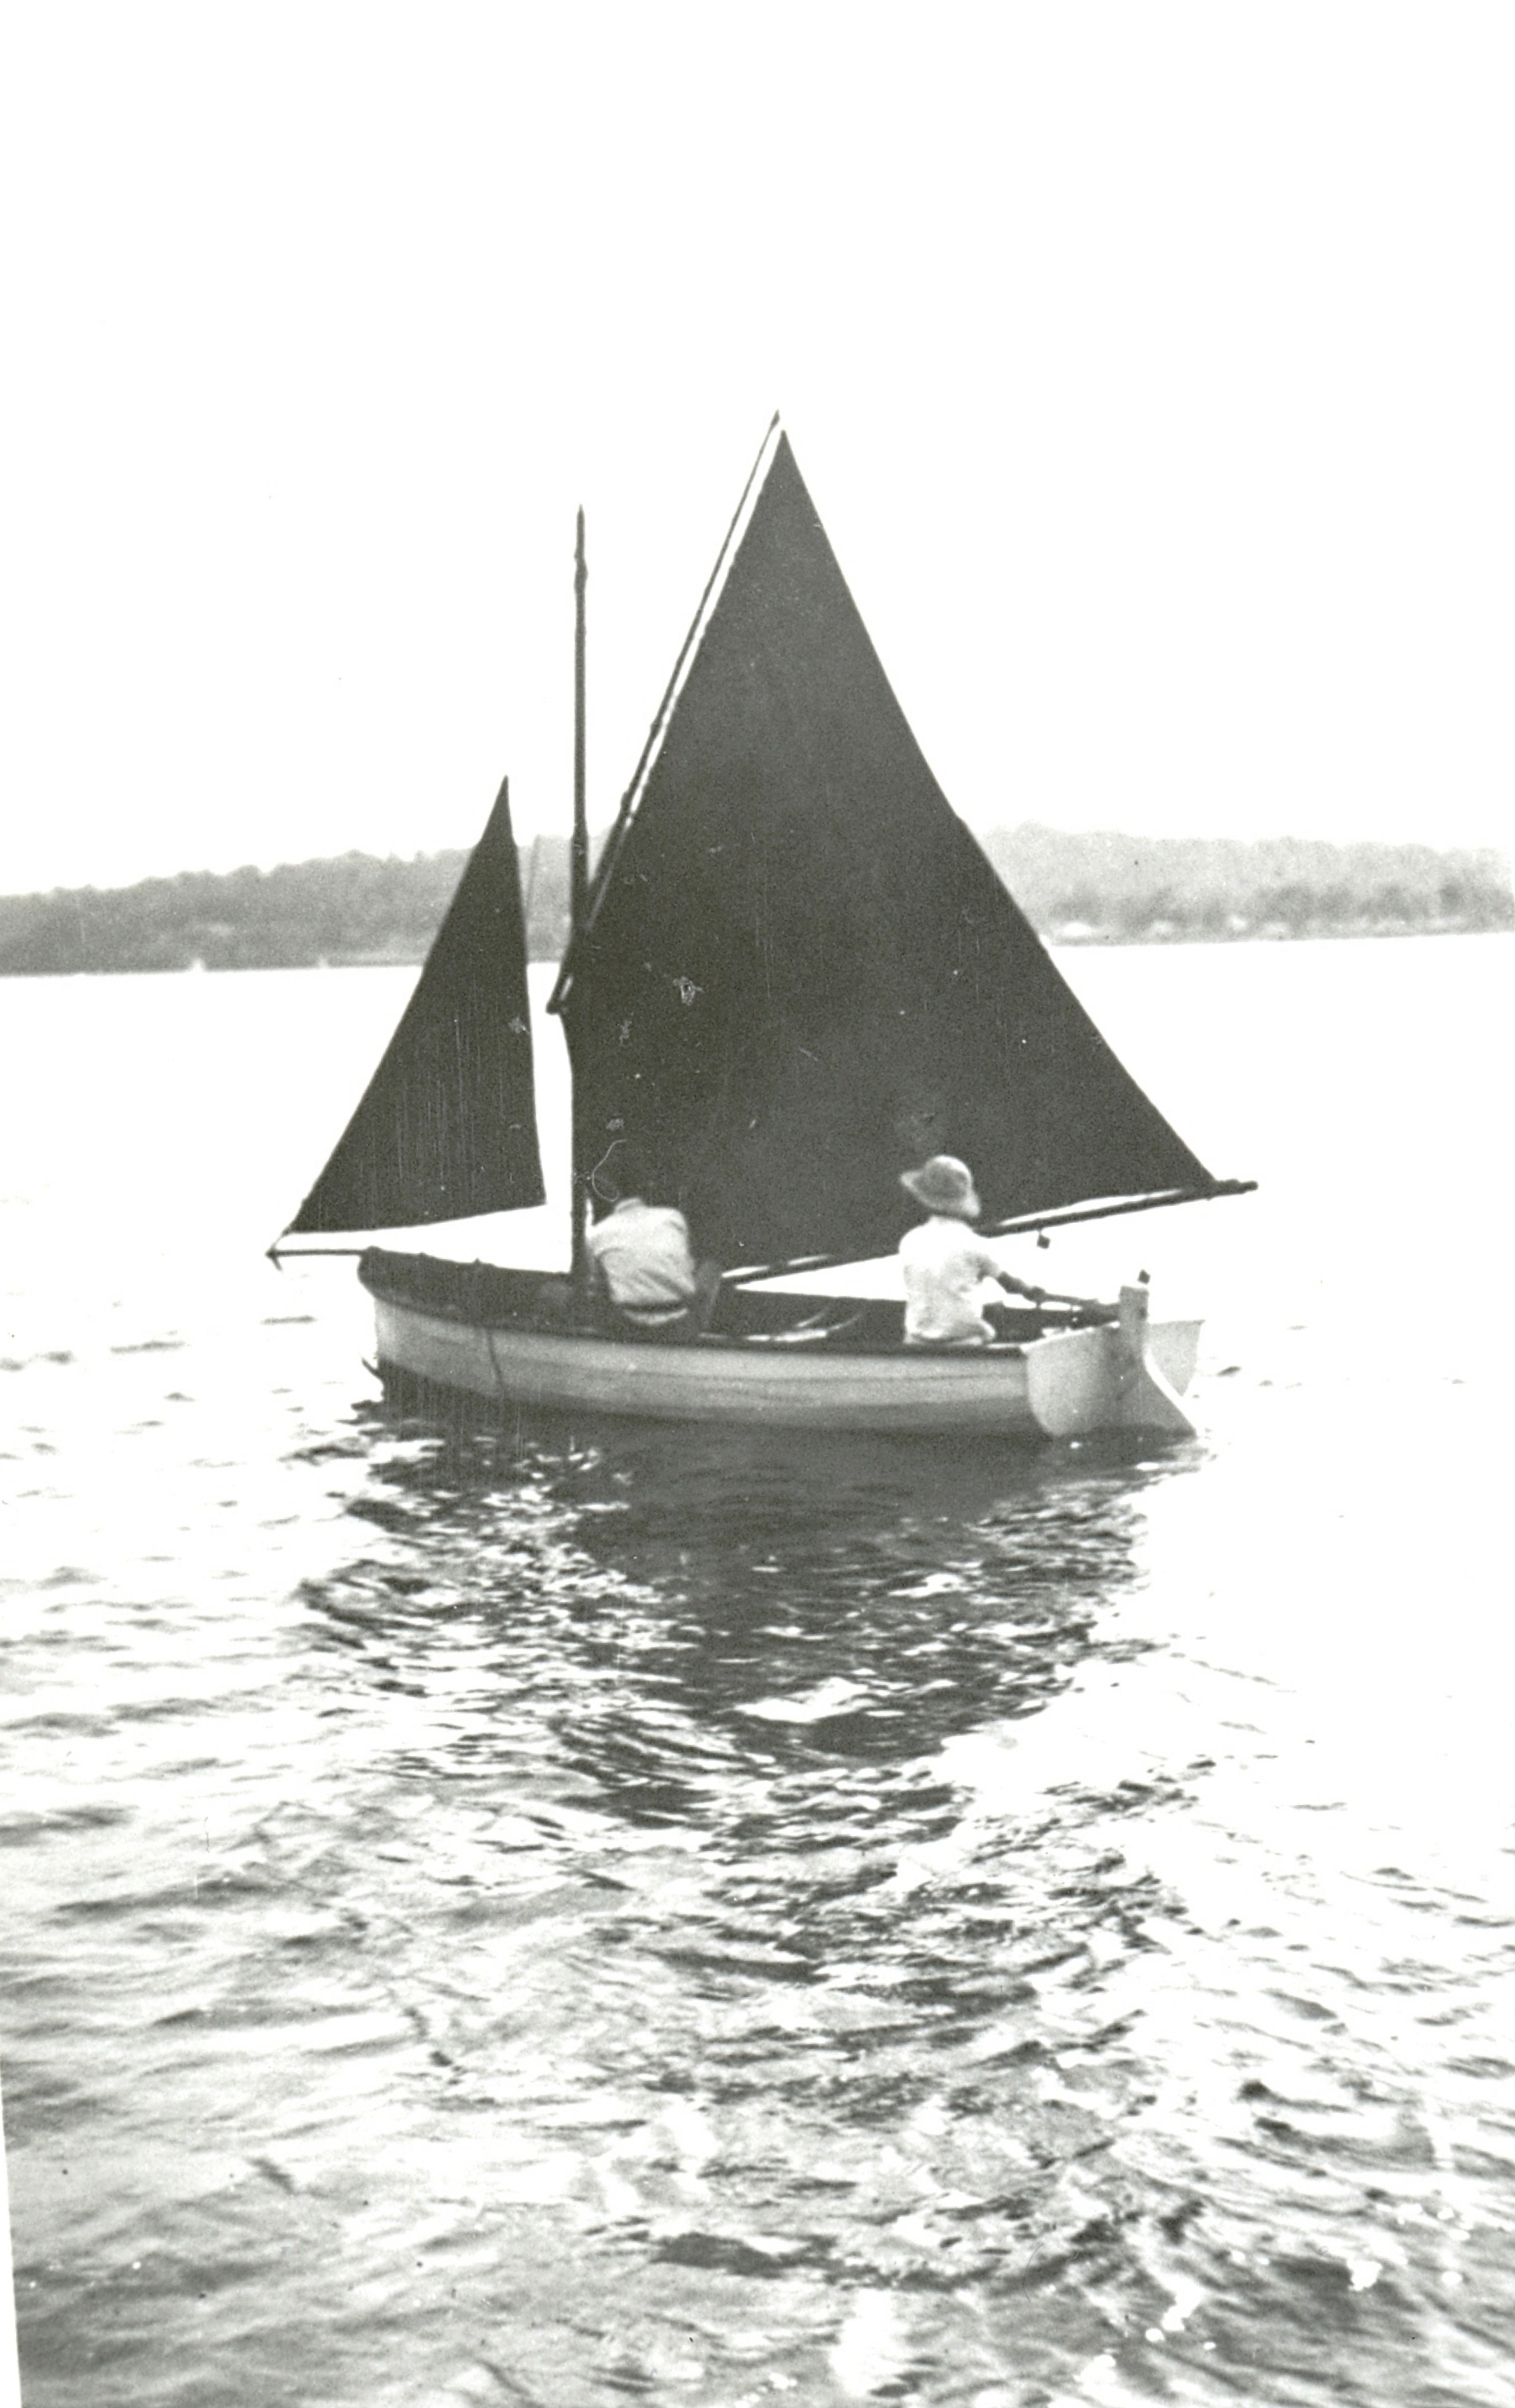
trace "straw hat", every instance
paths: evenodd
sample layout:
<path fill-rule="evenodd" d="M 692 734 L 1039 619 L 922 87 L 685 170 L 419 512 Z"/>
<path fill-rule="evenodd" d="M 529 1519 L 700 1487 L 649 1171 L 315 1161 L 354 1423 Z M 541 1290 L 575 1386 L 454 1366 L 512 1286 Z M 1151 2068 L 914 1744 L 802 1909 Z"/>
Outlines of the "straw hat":
<path fill-rule="evenodd" d="M 969 1168 L 958 1158 L 943 1154 L 934 1156 L 919 1168 L 901 1174 L 901 1183 L 930 1212 L 970 1220 L 977 1219 L 982 1209 Z"/>

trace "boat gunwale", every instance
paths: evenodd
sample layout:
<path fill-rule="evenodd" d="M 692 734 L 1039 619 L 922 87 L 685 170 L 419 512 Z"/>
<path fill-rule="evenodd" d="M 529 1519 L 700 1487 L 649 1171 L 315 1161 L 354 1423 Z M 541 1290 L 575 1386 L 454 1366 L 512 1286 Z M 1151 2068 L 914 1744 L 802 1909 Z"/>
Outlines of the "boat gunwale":
<path fill-rule="evenodd" d="M 517 1337 L 645 1351 L 791 1360 L 825 1359 L 936 1361 L 1023 1358 L 1028 1346 L 1077 1329 L 1110 1326 L 1105 1316 L 1032 1308 L 1033 1328 L 988 1341 L 935 1342 L 852 1335 L 848 1324 L 802 1330 L 796 1325 L 752 1330 L 709 1330 L 673 1340 L 665 1332 L 568 1320 L 554 1322 L 532 1315 L 527 1300 L 515 1311 L 501 1300 L 487 1305 L 481 1291 L 467 1299 L 443 1294 L 419 1294 L 402 1271 L 385 1276 L 386 1265 L 424 1263 L 455 1272 L 459 1283 L 471 1279 L 479 1292 L 491 1278 L 556 1290 L 572 1303 L 569 1277 L 561 1272 L 423 1255 L 396 1256 L 380 1248 L 366 1250 L 357 1264 L 360 1283 L 376 1300 L 453 1325 Z M 762 1299 L 774 1305 L 790 1304 L 799 1312 L 851 1307 L 859 1314 L 877 1307 L 903 1313 L 901 1299 L 830 1292 L 769 1290 Z M 751 1297 L 754 1290 L 731 1291 Z"/>
<path fill-rule="evenodd" d="M 639 1420 L 878 1431 L 902 1436 L 1032 1432 L 1036 1426 L 1028 1402 L 1028 1358 L 1021 1348 L 899 1349 L 891 1354 L 858 1354 L 811 1347 L 626 1343 L 591 1335 L 489 1328 L 379 1298 L 375 1369 L 382 1382 L 419 1377 L 436 1389 L 517 1410 L 586 1412 Z"/>
<path fill-rule="evenodd" d="M 376 1372 L 385 1385 L 419 1380 L 440 1398 L 468 1398 L 513 1411 L 590 1412 L 623 1419 L 840 1430 L 919 1438 L 1001 1436 L 1067 1437 L 1097 1427 L 1139 1425 L 1121 1404 L 1128 1382 L 1118 1330 L 1092 1327 L 1037 1346 L 900 1347 L 890 1354 L 800 1347 L 627 1343 L 591 1334 L 489 1326 L 376 1297 Z M 1149 1333 L 1155 1355 L 1188 1387 L 1199 1325 L 1162 1326 Z M 1091 1339 L 1103 1341 L 1094 1359 L 1076 1352 L 1046 1381 L 1046 1361 Z M 1192 1432 L 1174 1395 L 1165 1390 L 1176 1418 L 1159 1417 L 1158 1427 Z"/>
<path fill-rule="evenodd" d="M 378 1302 L 435 1321 L 512 1338 L 577 1345 L 595 1344 L 636 1352 L 708 1355 L 717 1353 L 798 1362 L 819 1359 L 928 1361 L 1021 1357 L 1034 1339 L 949 1342 L 844 1340 L 846 1332 L 816 1330 L 796 1338 L 782 1332 L 704 1332 L 673 1340 L 659 1332 L 566 1325 L 555 1326 L 521 1316 L 470 1312 L 458 1303 L 421 1300 L 397 1289 L 364 1284 Z M 1069 1322 L 1048 1326 L 1040 1336 L 1060 1335 L 1071 1328 L 1110 1325 Z"/>
<path fill-rule="evenodd" d="M 916 1379 L 925 1371 L 945 1370 L 950 1376 L 983 1366 L 1024 1362 L 1028 1349 L 1022 1341 L 1003 1341 L 961 1345 L 900 1344 L 893 1347 L 829 1347 L 823 1343 L 785 1344 L 705 1334 L 689 1341 L 579 1328 L 547 1328 L 517 1323 L 490 1323 L 392 1296 L 375 1297 L 390 1310 L 456 1331 L 473 1331 L 487 1340 L 506 1339 L 534 1352 L 559 1349 L 606 1349 L 617 1356 L 645 1357 L 666 1369 L 671 1380 L 698 1365 L 713 1365 L 720 1358 L 750 1363 L 757 1373 L 811 1378 L 816 1369 L 878 1364 L 906 1368 Z"/>

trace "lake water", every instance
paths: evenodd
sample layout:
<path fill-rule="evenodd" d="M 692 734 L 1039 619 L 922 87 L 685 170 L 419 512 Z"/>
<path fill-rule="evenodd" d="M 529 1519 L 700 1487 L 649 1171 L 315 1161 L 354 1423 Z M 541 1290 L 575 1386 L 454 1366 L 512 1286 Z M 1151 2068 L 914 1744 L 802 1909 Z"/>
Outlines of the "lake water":
<path fill-rule="evenodd" d="M 1112 1042 L 1216 1171 L 1262 1180 L 1257 1197 L 1110 1225 L 1019 1257 L 1051 1284 L 1084 1288 L 1150 1268 L 1158 1310 L 1207 1312 L 1195 1441 L 1175 1450 L 925 1448 L 643 1429 L 541 1430 L 520 1445 L 386 1422 L 362 1359 L 372 1335 L 349 1264 L 261 1259 L 323 1161 L 408 988 L 410 973 L 349 971 L 0 983 L 5 1438 L 4 2076 L 26 2408 L 429 2408 L 919 2401 L 960 2408 L 1118 2408 L 1136 2401 L 1476 2408 L 1515 2401 L 1515 1761 L 1508 1551 L 1508 1049 L 1512 940 L 1493 938 L 1064 954 Z M 519 1232 L 519 1258 L 548 1258 L 561 1210 Z M 543 1035 L 550 1132 L 562 1133 L 555 1034 Z"/>

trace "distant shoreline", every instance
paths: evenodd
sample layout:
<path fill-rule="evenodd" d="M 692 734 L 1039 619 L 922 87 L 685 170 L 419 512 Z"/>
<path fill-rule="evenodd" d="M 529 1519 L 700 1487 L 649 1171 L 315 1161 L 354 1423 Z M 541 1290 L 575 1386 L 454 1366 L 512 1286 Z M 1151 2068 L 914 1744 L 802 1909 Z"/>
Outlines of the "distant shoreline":
<path fill-rule="evenodd" d="M 1049 952 L 1144 952 L 1318 945 L 1355 942 L 1389 942 L 1400 939 L 1507 935 L 1512 931 L 1498 927 L 1447 925 L 1390 928 L 1353 927 L 1292 934 L 1218 937 L 1199 934 L 1160 939 L 1095 936 L 1068 939 L 1046 936 L 1042 939 Z M 183 964 L 124 968 L 13 971 L 0 968 L 0 978 L 67 979 L 144 976 L 172 978 L 198 975 L 254 975 L 292 970 L 309 972 L 375 968 L 419 968 L 425 956 L 418 954 L 345 955 L 309 962 L 274 961 L 208 964 L 198 958 Z M 559 956 L 532 956 L 532 968 L 557 968 Z"/>
<path fill-rule="evenodd" d="M 992 832 L 978 840 L 1039 935 L 1056 948 L 1295 941 L 1496 932 L 1515 927 L 1508 866 L 1494 853 L 1440 852 L 1423 846 L 1334 845 L 1296 838 L 1241 840 L 1130 838 L 1117 833 L 1072 834 L 1029 825 Z M 294 968 L 411 967 L 423 961 L 468 858 L 458 850 L 399 861 L 355 853 L 272 869 L 186 874 L 119 889 L 82 889 L 0 898 L 0 977 Z M 521 849 L 521 882 L 530 959 L 558 960 L 569 928 L 568 840 L 541 837 Z"/>

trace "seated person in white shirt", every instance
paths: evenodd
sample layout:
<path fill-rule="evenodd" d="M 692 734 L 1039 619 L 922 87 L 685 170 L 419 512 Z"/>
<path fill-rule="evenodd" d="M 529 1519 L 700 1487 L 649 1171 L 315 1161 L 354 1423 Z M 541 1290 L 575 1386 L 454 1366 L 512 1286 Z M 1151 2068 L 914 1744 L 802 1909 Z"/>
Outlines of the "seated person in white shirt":
<path fill-rule="evenodd" d="M 651 1203 L 641 1191 L 648 1182 L 646 1164 L 628 1143 L 621 1141 L 597 1168 L 591 1182 L 597 1211 L 608 1206 L 586 1233 L 586 1243 L 598 1283 L 619 1322 L 660 1338 L 697 1337 L 708 1323 L 720 1284 L 720 1265 L 696 1261 L 687 1220 L 677 1208 Z"/>
<path fill-rule="evenodd" d="M 904 1337 L 907 1344 L 968 1346 L 988 1343 L 997 1334 L 984 1312 L 981 1292 L 986 1280 L 1038 1304 L 1045 1300 L 1045 1290 L 1029 1286 L 1009 1273 L 970 1226 L 982 1209 L 968 1167 L 955 1157 L 938 1154 L 918 1168 L 902 1173 L 902 1183 L 931 1217 L 903 1236 L 898 1250 L 905 1292 Z"/>

